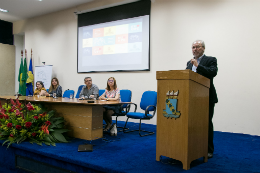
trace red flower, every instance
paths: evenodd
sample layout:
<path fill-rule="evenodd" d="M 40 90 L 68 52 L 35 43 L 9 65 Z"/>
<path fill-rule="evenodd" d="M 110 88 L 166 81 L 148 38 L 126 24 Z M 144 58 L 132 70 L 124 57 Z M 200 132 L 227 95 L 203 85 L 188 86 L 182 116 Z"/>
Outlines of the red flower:
<path fill-rule="evenodd" d="M 51 125 L 51 122 L 50 121 L 46 121 L 45 123 L 47 126 Z"/>
<path fill-rule="evenodd" d="M 10 134 L 10 137 L 14 137 L 14 135 L 12 134 Z"/>
<path fill-rule="evenodd" d="M 11 109 L 8 110 L 8 112 L 14 112 L 14 111 L 16 108 L 14 104 Z"/>
<path fill-rule="evenodd" d="M 16 103 L 12 100 L 14 99 L 10 99 L 12 105 L 16 105 Z"/>
<path fill-rule="evenodd" d="M 28 106 L 28 111 L 30 111 L 34 110 L 33 106 L 29 107 Z"/>
<path fill-rule="evenodd" d="M 0 108 L 2 108 L 2 105 L 0 101 Z"/>
<path fill-rule="evenodd" d="M 45 112 L 42 114 L 38 114 L 42 117 L 46 116 L 47 113 Z"/>
<path fill-rule="evenodd" d="M 22 111 L 22 108 L 20 108 L 20 111 Z"/>
<path fill-rule="evenodd" d="M 35 137 L 36 135 L 35 131 L 34 133 L 33 131 L 32 136 Z"/>
<path fill-rule="evenodd" d="M 3 107 L 0 111 L 0 113 L 5 114 L 6 112 L 6 111 Z"/>
<path fill-rule="evenodd" d="M 34 110 L 34 109 L 30 102 L 26 105 L 28 110 L 29 111 Z"/>
<path fill-rule="evenodd" d="M 25 125 L 26 128 L 30 128 L 32 124 L 31 122 L 26 122 Z"/>
<path fill-rule="evenodd" d="M 27 106 L 32 106 L 30 102 L 25 106 L 29 107 Z"/>
<path fill-rule="evenodd" d="M 48 126 L 46 125 L 42 125 L 41 128 L 43 132 L 44 130 L 44 133 L 49 134 Z"/>
<path fill-rule="evenodd" d="M 8 115 L 4 115 L 5 120 L 6 119 L 9 119 L 9 116 Z"/>
<path fill-rule="evenodd" d="M 21 115 L 24 120 L 24 116 L 22 112 Z"/>
<path fill-rule="evenodd" d="M 16 129 L 19 130 L 22 128 L 20 125 L 16 125 Z"/>
<path fill-rule="evenodd" d="M 21 113 L 17 108 L 16 111 L 16 116 L 20 115 Z"/>
<path fill-rule="evenodd" d="M 18 108 L 20 108 L 21 104 L 18 99 L 16 99 L 16 103 Z"/>
<path fill-rule="evenodd" d="M 35 118 L 37 121 L 38 117 L 39 116 L 34 116 L 34 120 Z"/>
<path fill-rule="evenodd" d="M 7 126 L 8 128 L 12 128 L 12 123 L 8 123 Z"/>
<path fill-rule="evenodd" d="M 3 119 L 4 115 L 0 114 L 0 119 Z"/>

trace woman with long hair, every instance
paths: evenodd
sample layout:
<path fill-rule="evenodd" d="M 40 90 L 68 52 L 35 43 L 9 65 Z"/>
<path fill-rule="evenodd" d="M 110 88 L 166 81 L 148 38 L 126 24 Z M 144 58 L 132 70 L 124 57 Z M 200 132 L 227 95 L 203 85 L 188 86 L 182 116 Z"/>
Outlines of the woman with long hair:
<path fill-rule="evenodd" d="M 110 77 L 107 82 L 107 87 L 105 91 L 99 98 L 100 100 L 113 101 L 120 100 L 120 91 L 117 87 L 116 80 L 114 77 Z M 102 108 L 104 108 L 103 113 L 103 119 L 104 119 L 106 123 L 106 127 L 105 127 L 104 131 L 108 131 L 111 128 L 112 124 L 112 115 L 115 113 L 119 113 L 121 106 L 115 105 L 117 106 L 111 106 L 107 105 Z"/>
<path fill-rule="evenodd" d="M 56 93 L 56 97 L 62 97 L 62 88 L 59 84 L 59 82 L 57 78 L 56 77 L 52 78 L 51 82 L 51 86 L 49 88 L 48 94 L 47 91 L 45 95 L 48 96 L 50 96 L 50 94 L 53 95 L 51 94 Z"/>

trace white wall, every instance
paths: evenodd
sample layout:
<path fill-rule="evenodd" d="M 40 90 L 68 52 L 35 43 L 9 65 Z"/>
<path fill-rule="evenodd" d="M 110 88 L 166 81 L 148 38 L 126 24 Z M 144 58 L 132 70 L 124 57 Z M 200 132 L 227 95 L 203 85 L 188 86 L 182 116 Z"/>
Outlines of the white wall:
<path fill-rule="evenodd" d="M 213 1 L 205 0 L 156 0 L 152 3 L 151 14 L 151 47 L 150 51 L 151 65 L 151 72 L 125 72 L 77 74 L 77 20 L 73 14 L 74 8 L 27 20 L 25 26 L 21 27 L 21 22 L 14 23 L 14 27 L 23 28 L 25 33 L 25 48 L 29 50 L 32 48 L 34 52 L 33 60 L 35 65 L 41 65 L 41 61 L 45 61 L 47 65 L 53 65 L 53 70 L 54 76 L 57 76 L 63 89 L 73 89 L 76 91 L 78 86 L 82 84 L 85 76 L 91 76 L 93 79 L 93 83 L 97 84 L 101 89 L 106 87 L 106 81 L 110 76 L 114 76 L 117 80 L 119 89 L 131 89 L 133 93 L 133 102 L 138 103 L 144 90 L 157 90 L 156 71 L 173 70 L 184 69 L 188 60 L 192 58 L 191 47 L 192 42 L 197 39 L 203 39 L 206 44 L 206 55 L 217 57 L 218 63 L 219 71 L 214 83 L 218 93 L 219 101 L 216 105 L 214 118 L 215 130 L 256 135 L 260 135 L 259 122 L 260 121 L 258 101 L 260 83 L 257 76 L 260 72 L 258 65 L 260 61 L 258 57 L 260 53 L 258 41 L 260 40 L 260 26 L 259 13 L 260 1 L 252 0 L 217 0 Z M 97 3 L 93 2 L 88 6 L 79 6 L 78 9 L 85 9 L 105 5 L 109 2 L 104 0 Z M 150 123 L 156 124 L 156 117 Z"/>

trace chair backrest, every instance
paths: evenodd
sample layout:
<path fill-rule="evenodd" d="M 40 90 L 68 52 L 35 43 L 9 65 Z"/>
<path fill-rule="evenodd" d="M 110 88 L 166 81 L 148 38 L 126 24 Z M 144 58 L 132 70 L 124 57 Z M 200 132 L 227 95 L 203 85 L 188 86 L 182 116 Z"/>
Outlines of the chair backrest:
<path fill-rule="evenodd" d="M 99 96 L 101 96 L 105 91 L 105 89 L 99 89 Z"/>
<path fill-rule="evenodd" d="M 124 102 L 131 102 L 132 93 L 131 90 L 120 90 L 121 101 Z M 128 104 L 124 104 L 123 107 L 124 108 L 126 108 Z"/>
<path fill-rule="evenodd" d="M 141 109 L 146 110 L 147 106 L 152 105 L 156 107 L 157 105 L 157 92 L 153 91 L 145 91 L 142 96 L 140 104 Z M 154 109 L 155 108 L 151 107 L 147 110 L 150 111 L 154 111 Z"/>
<path fill-rule="evenodd" d="M 66 90 L 63 95 L 63 97 L 71 98 L 70 97 L 71 92 L 72 93 L 74 98 L 74 92 L 75 94 L 74 90 Z"/>
<path fill-rule="evenodd" d="M 85 85 L 80 85 L 78 88 L 78 90 L 75 98 L 79 98 L 79 95 L 82 89 L 82 87 Z"/>
<path fill-rule="evenodd" d="M 47 92 L 49 92 L 49 89 L 46 89 Z"/>

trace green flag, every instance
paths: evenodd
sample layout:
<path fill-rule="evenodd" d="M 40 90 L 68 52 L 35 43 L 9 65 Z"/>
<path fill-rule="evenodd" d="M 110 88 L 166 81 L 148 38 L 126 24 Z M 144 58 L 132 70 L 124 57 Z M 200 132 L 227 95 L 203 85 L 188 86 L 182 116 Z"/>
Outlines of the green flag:
<path fill-rule="evenodd" d="M 19 85 L 19 89 L 18 93 L 21 94 L 22 94 L 22 80 L 20 79 L 22 79 L 23 65 L 23 59 L 21 56 L 21 61 L 19 70 L 18 79 Z"/>
<path fill-rule="evenodd" d="M 27 75 L 27 70 L 28 72 L 27 67 L 27 61 L 25 56 L 24 61 L 22 73 L 22 80 L 21 78 L 22 84 L 22 93 L 20 93 L 24 96 L 26 96 L 26 81 L 28 76 Z"/>

